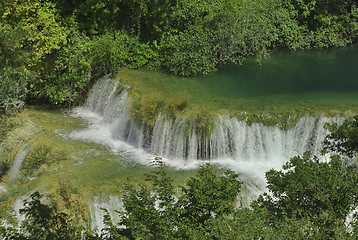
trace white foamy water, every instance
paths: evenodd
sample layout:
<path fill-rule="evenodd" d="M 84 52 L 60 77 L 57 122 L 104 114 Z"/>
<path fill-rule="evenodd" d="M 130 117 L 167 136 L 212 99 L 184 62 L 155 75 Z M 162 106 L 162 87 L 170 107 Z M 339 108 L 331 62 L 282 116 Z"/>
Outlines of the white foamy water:
<path fill-rule="evenodd" d="M 195 127 L 190 119 L 178 117 L 174 120 L 166 118 L 161 114 L 157 117 L 155 124 L 152 129 L 145 125 L 137 125 L 130 117 L 129 97 L 126 91 L 117 93 L 118 82 L 103 77 L 94 85 L 91 93 L 85 105 L 74 110 L 74 116 L 80 117 L 88 122 L 88 127 L 71 133 L 70 137 L 105 145 L 110 147 L 112 151 L 127 155 L 131 159 L 147 166 L 157 156 L 162 158 L 168 165 L 178 169 L 194 169 L 204 162 L 209 161 L 223 167 L 231 169 L 239 173 L 242 179 L 252 183 L 252 189 L 257 194 L 265 188 L 265 172 L 272 168 L 278 169 L 293 156 L 303 154 L 306 150 L 318 155 L 327 132 L 323 127 L 326 122 L 336 121 L 342 122 L 344 118 L 329 118 L 319 115 L 314 117 L 310 116 L 302 117 L 292 129 L 284 130 L 277 126 L 265 126 L 259 122 L 249 125 L 244 121 L 226 116 L 219 116 L 215 119 L 213 132 L 208 136 L 200 132 L 196 132 Z"/>

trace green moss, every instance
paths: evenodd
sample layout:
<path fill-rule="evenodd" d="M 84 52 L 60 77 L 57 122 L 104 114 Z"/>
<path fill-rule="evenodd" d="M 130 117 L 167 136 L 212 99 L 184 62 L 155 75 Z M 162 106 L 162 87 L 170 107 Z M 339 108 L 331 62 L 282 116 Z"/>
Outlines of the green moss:
<path fill-rule="evenodd" d="M 136 121 L 139 126 L 143 123 L 151 127 L 154 127 L 158 114 L 159 114 L 165 105 L 164 101 L 162 101 L 160 97 L 161 96 L 156 93 L 152 93 L 141 97 L 134 98 L 131 103 L 132 108 L 131 109 L 131 117 Z"/>
<path fill-rule="evenodd" d="M 32 174 L 37 171 L 42 167 L 50 165 L 55 162 L 59 162 L 68 159 L 69 157 L 66 149 L 56 149 L 56 144 L 48 141 L 41 141 L 37 140 L 34 145 L 30 145 L 29 148 L 31 149 L 25 158 L 22 167 L 22 173 L 26 175 Z"/>

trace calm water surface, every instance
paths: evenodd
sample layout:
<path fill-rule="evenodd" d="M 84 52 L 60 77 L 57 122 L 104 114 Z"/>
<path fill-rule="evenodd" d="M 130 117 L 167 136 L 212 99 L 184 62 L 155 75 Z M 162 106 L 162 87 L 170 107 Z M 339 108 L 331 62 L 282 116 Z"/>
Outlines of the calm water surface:
<path fill-rule="evenodd" d="M 295 100 L 311 102 L 330 103 L 338 102 L 355 103 L 358 99 L 358 47 L 346 47 L 348 48 L 317 50 L 313 51 L 283 52 L 272 53 L 269 59 L 263 61 L 260 66 L 254 59 L 247 60 L 241 67 L 227 67 L 214 74 L 196 79 L 202 83 L 202 91 L 214 96 L 218 96 L 226 98 L 262 98 L 279 99 L 295 101 Z"/>

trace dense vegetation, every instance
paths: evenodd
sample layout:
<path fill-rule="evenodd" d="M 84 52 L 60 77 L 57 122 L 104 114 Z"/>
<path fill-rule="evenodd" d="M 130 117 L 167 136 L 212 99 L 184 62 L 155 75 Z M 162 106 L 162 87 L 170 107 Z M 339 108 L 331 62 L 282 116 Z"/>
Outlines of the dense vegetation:
<path fill-rule="evenodd" d="M 31 100 L 39 100 L 59 104 L 72 104 L 86 91 L 92 80 L 122 68 L 161 68 L 177 74 L 187 76 L 207 73 L 215 70 L 222 65 L 233 63 L 239 64 L 247 56 L 256 55 L 259 60 L 273 50 L 278 48 L 293 49 L 304 49 L 340 46 L 356 43 L 358 38 L 358 10 L 356 1 L 352 0 L 329 1 L 323 0 L 275 0 L 243 1 L 224 0 L 220 1 L 184 0 L 129 1 L 115 0 L 97 1 L 87 0 L 75 1 L 53 0 L 5 0 L 0 2 L 0 107 L 9 112 L 22 108 L 25 102 Z"/>
<path fill-rule="evenodd" d="M 358 220 L 356 215 L 349 216 L 352 211 L 358 207 L 358 177 L 355 165 L 345 165 L 339 156 L 333 156 L 330 162 L 320 162 L 308 154 L 302 157 L 294 157 L 280 171 L 270 170 L 266 175 L 268 183 L 269 194 L 265 193 L 252 203 L 252 208 L 235 208 L 236 197 L 240 190 L 241 184 L 236 173 L 229 171 L 218 173 L 213 166 L 207 164 L 200 167 L 195 177 L 190 178 L 185 186 L 181 187 L 181 193 L 176 199 L 172 179 L 168 176 L 163 163 L 157 162 L 158 166 L 156 171 L 147 177 L 152 187 L 127 185 L 123 198 L 124 209 L 120 212 L 120 223 L 113 223 L 108 212 L 104 218 L 105 228 L 100 233 L 96 233 L 68 218 L 67 214 L 58 210 L 56 204 L 47 205 L 41 201 L 41 195 L 37 192 L 32 193 L 31 200 L 25 201 L 25 206 L 20 212 L 25 215 L 25 219 L 18 228 L 16 224 L 0 227 L 0 235 L 4 239 L 358 239 Z"/>

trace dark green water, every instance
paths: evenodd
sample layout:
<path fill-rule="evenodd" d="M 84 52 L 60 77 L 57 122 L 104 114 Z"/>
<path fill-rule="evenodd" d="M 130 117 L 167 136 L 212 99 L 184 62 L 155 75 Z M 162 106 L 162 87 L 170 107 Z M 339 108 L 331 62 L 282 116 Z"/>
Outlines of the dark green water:
<path fill-rule="evenodd" d="M 255 98 L 281 99 L 292 101 L 298 100 L 301 101 L 326 103 L 334 103 L 335 101 L 349 103 L 357 103 L 358 99 L 358 47 L 346 47 L 348 48 L 317 50 L 313 51 L 281 52 L 274 53 L 260 65 L 253 59 L 247 60 L 241 67 L 233 66 L 224 68 L 212 75 L 200 78 L 202 90 L 208 94 L 218 97 L 231 98 Z"/>

